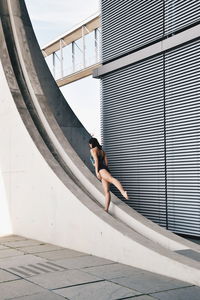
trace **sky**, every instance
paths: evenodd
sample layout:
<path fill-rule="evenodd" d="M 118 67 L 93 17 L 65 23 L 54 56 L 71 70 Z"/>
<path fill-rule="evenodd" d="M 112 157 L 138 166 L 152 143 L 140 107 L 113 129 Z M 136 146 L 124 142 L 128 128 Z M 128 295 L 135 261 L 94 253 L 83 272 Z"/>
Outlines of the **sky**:
<path fill-rule="evenodd" d="M 38 41 L 41 48 L 73 27 L 97 12 L 100 12 L 100 0 L 45 0 L 25 0 L 32 24 Z M 92 135 L 98 138 L 101 143 L 100 132 L 100 80 L 92 78 L 92 76 L 90 76 L 60 88 L 65 98 L 79 119 L 89 132 Z"/>

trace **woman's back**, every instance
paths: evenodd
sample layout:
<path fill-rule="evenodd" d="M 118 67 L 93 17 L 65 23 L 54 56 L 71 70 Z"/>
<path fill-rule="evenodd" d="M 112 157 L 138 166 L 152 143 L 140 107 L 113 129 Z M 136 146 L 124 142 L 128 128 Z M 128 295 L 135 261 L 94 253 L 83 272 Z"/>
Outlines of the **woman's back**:
<path fill-rule="evenodd" d="M 99 163 L 98 167 L 98 171 L 101 169 L 105 169 L 110 172 L 110 171 L 106 163 L 105 159 L 106 155 L 104 151 L 102 149 L 100 150 L 99 148 L 97 154 Z"/>
<path fill-rule="evenodd" d="M 98 148 L 96 147 L 94 147 L 98 149 L 95 150 L 97 151 L 97 155 L 99 163 L 99 167 L 106 166 L 105 159 L 105 154 L 104 150 Z M 91 160 L 94 165 L 94 159 L 91 155 Z"/>
<path fill-rule="evenodd" d="M 105 152 L 101 149 L 96 150 L 98 151 L 97 154 L 99 158 L 104 160 L 105 154 Z"/>

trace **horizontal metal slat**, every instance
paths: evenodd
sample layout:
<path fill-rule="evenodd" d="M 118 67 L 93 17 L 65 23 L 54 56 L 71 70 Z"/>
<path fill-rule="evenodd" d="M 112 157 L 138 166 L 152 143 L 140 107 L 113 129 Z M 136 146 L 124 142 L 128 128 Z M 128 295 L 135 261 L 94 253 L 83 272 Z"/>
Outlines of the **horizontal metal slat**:
<path fill-rule="evenodd" d="M 161 1 L 157 1 L 151 2 L 151 6 L 146 2 L 140 3 L 140 1 L 123 2 L 110 2 L 102 2 L 102 29 L 103 35 L 102 40 L 103 48 L 102 46 L 103 52 L 102 54 L 104 63 L 110 59 L 118 56 L 134 49 L 140 45 L 142 45 L 155 38 L 155 36 L 160 37 L 162 36 L 163 29 L 162 28 L 162 22 L 163 4 Z M 123 26 L 120 25 L 123 23 Z"/>
<path fill-rule="evenodd" d="M 166 0 L 165 2 L 164 0 L 165 6 L 165 34 L 168 34 L 174 32 L 191 24 L 200 20 L 200 2 L 195 0 L 191 0 L 177 1 Z"/>
<path fill-rule="evenodd" d="M 164 122 L 163 121 L 163 84 L 162 61 L 160 57 L 156 59 L 156 68 L 154 65 L 155 60 L 146 61 L 146 67 L 143 61 L 140 65 L 133 66 L 118 72 L 113 72 L 112 76 L 105 76 L 102 81 L 103 87 L 102 92 L 104 96 L 102 108 L 102 123 L 103 139 L 112 174 L 121 179 L 126 178 L 124 183 L 129 191 L 131 198 L 137 199 L 133 202 L 129 201 L 129 205 L 137 206 L 139 202 L 143 204 L 143 213 L 150 215 L 155 212 L 160 204 L 165 211 L 165 185 L 163 131 Z M 158 214 L 159 218 L 158 222 L 165 224 L 165 221 Z M 134 93 L 138 92 L 138 96 L 131 99 Z M 161 95 L 160 99 L 155 99 L 160 91 Z M 118 87 L 116 90 L 116 81 Z M 144 156 L 147 159 L 143 161 Z M 123 152 L 123 157 L 120 156 Z M 143 151 L 145 156 L 142 155 Z"/>
<path fill-rule="evenodd" d="M 200 132 L 199 95 L 200 90 L 199 86 L 200 78 L 200 74 L 199 70 L 200 64 L 198 57 L 200 43 L 196 41 L 175 50 L 172 50 L 166 54 L 165 62 L 166 66 L 165 72 L 166 76 L 166 133 L 167 165 L 167 184 L 168 206 L 168 211 L 169 225 L 172 219 L 176 222 L 170 225 L 171 230 L 177 232 L 181 231 L 186 234 L 187 232 L 194 233 L 200 232 L 200 220 L 199 216 L 200 206 L 198 202 L 200 198 L 199 179 L 199 167 L 200 141 L 198 137 Z M 199 228 L 196 232 L 195 223 Z M 185 158 L 180 158 L 181 155 L 185 155 Z"/>

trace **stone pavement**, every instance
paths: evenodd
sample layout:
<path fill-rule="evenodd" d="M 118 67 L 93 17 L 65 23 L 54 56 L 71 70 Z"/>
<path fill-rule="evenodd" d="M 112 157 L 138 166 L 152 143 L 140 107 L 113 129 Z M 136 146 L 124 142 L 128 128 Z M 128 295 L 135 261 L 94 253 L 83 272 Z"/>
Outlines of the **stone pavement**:
<path fill-rule="evenodd" d="M 13 235 L 0 238 L 0 300 L 8 299 L 29 300 L 60 300 L 64 299 L 77 300 L 115 300 L 119 299 L 150 300 L 156 299 L 167 300 L 200 300 L 200 287 L 195 286 L 182 281 L 176 280 L 140 269 L 128 266 L 104 259 L 68 249 Z"/>

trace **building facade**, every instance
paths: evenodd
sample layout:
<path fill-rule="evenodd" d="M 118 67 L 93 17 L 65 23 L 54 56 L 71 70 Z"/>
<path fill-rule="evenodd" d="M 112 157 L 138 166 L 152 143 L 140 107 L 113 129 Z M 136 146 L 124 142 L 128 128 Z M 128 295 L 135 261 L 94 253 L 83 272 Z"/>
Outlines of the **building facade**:
<path fill-rule="evenodd" d="M 93 76 L 101 79 L 101 126 L 103 146 L 107 153 L 112 174 L 120 180 L 128 191 L 131 198 L 126 203 L 148 218 L 175 233 L 200 237 L 200 26 L 200 0 L 145 0 L 101 0 L 102 51 L 102 66 Z M 120 193 L 112 186 L 111 190 L 122 199 Z"/>

